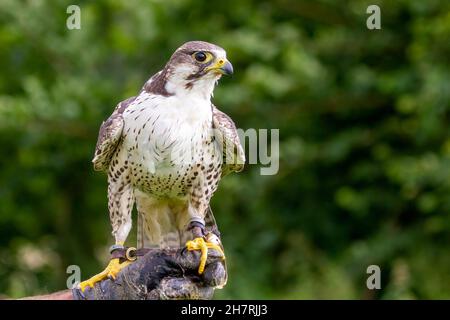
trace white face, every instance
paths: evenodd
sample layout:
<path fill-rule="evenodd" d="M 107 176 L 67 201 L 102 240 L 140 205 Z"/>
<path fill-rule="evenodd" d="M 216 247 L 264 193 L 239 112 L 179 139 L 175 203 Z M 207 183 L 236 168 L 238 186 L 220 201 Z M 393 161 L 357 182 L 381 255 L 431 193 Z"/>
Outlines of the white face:
<path fill-rule="evenodd" d="M 188 80 L 207 78 L 212 80 L 219 78 L 224 72 L 219 69 L 227 61 L 226 56 L 226 52 L 223 50 L 199 50 L 191 53 L 183 54 L 183 58 L 173 62 L 175 62 L 172 70 L 172 74 L 180 78 L 184 78 Z"/>
<path fill-rule="evenodd" d="M 187 49 L 180 47 L 174 54 L 166 67 L 168 68 L 168 82 L 166 86 L 167 91 L 177 94 L 194 94 L 203 96 L 209 98 L 212 94 L 214 86 L 223 74 L 231 74 L 233 70 L 231 63 L 227 60 L 225 50 L 218 47 L 201 49 L 203 48 Z"/>

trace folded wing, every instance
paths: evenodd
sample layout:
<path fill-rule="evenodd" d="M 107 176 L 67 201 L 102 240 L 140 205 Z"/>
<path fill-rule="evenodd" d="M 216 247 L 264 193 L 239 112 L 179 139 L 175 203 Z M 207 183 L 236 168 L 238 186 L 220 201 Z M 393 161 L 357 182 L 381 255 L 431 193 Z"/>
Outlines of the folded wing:
<path fill-rule="evenodd" d="M 222 177 L 232 172 L 239 172 L 243 170 L 245 162 L 245 154 L 242 146 L 240 142 L 236 127 L 234 123 L 230 117 L 218 109 L 213 104 L 212 108 L 213 118 L 213 124 L 214 134 L 216 139 L 222 147 L 223 154 Z"/>
<path fill-rule="evenodd" d="M 124 121 L 122 116 L 123 112 L 135 99 L 135 96 L 119 103 L 112 114 L 107 120 L 103 122 L 100 128 L 97 142 L 94 157 L 92 161 L 95 171 L 107 171 L 112 158 L 114 154 L 121 142 L 122 138 L 122 133 L 124 125 Z"/>

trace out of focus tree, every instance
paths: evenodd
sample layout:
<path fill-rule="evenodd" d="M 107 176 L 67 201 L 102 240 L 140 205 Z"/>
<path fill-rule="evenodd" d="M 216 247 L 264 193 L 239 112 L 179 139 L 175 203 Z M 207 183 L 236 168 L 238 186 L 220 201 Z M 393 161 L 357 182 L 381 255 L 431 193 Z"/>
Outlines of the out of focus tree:
<path fill-rule="evenodd" d="M 221 80 L 213 101 L 233 118 L 240 128 L 280 128 L 280 170 L 276 176 L 261 176 L 258 165 L 248 165 L 245 172 L 225 178 L 212 202 L 228 257 L 230 278 L 227 287 L 216 295 L 220 298 L 450 298 L 450 65 L 450 2 L 442 0 L 380 1 L 382 30 L 366 29 L 366 8 L 372 1 L 329 1 L 277 0 L 269 2 L 255 0 L 208 2 L 190 0 L 166 1 L 131 0 L 78 1 L 81 11 L 81 30 L 66 29 L 66 8 L 74 1 L 0 1 L 0 293 L 14 297 L 53 291 L 65 287 L 67 265 L 81 265 L 83 279 L 100 270 L 107 260 L 107 248 L 112 242 L 106 204 L 106 176 L 93 172 L 90 162 L 100 124 L 109 115 L 118 101 L 135 94 L 150 75 L 161 69 L 174 49 L 187 40 L 205 40 L 224 46 L 235 68 L 235 76 Z M 373 263 L 382 267 L 382 290 L 370 291 L 366 289 L 366 268 Z"/>

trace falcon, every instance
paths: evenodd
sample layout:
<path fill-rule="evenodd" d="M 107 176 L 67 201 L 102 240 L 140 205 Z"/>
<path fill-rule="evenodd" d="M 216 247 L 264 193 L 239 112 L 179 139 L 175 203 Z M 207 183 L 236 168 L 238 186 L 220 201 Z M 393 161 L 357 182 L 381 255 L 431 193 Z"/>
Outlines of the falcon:
<path fill-rule="evenodd" d="M 218 239 L 205 230 L 205 220 L 212 217 L 209 204 L 221 178 L 229 173 L 242 171 L 245 161 L 245 155 L 239 139 L 235 125 L 229 117 L 210 102 L 214 88 L 221 76 L 233 74 L 232 64 L 227 60 L 225 50 L 217 45 L 201 41 L 192 41 L 184 44 L 174 52 L 165 67 L 146 82 L 139 94 L 119 103 L 110 117 L 101 125 L 93 161 L 94 170 L 108 172 L 108 208 L 115 242 L 110 251 L 126 248 L 124 244 L 132 227 L 132 211 L 135 203 L 138 214 L 138 247 L 161 248 L 180 248 L 186 246 L 188 250 L 202 250 L 198 274 L 203 273 L 209 248 L 214 249 L 224 256 Z M 80 284 L 82 290 L 106 278 L 115 279 L 117 274 L 132 261 L 112 258 L 105 270 Z"/>

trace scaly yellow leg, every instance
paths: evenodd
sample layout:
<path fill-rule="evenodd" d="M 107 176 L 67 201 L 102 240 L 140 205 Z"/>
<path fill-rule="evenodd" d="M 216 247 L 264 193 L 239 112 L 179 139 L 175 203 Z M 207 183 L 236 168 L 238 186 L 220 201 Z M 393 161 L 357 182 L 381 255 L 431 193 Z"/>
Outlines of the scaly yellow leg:
<path fill-rule="evenodd" d="M 199 275 L 203 273 L 205 268 L 208 254 L 208 249 L 214 249 L 218 251 L 222 256 L 222 259 L 226 259 L 224 253 L 222 249 L 218 244 L 210 242 L 205 241 L 203 237 L 199 237 L 187 242 L 186 246 L 189 251 L 196 250 L 201 250 L 201 254 L 200 263 L 198 271 Z"/>
<path fill-rule="evenodd" d="M 80 283 L 79 286 L 83 293 L 87 286 L 88 287 L 93 287 L 96 283 L 108 278 L 115 280 L 118 273 L 124 268 L 133 262 L 134 261 L 125 261 L 121 263 L 119 259 L 117 258 L 115 259 L 111 259 L 107 267 L 100 273 L 96 275 L 95 275 L 89 279 Z"/>
<path fill-rule="evenodd" d="M 83 293 L 87 286 L 88 287 L 93 287 L 95 283 L 99 282 L 107 278 L 109 271 L 108 269 L 109 265 L 108 265 L 105 270 L 104 270 L 100 273 L 95 275 L 89 279 L 84 281 L 79 284 L 79 286 Z"/>

